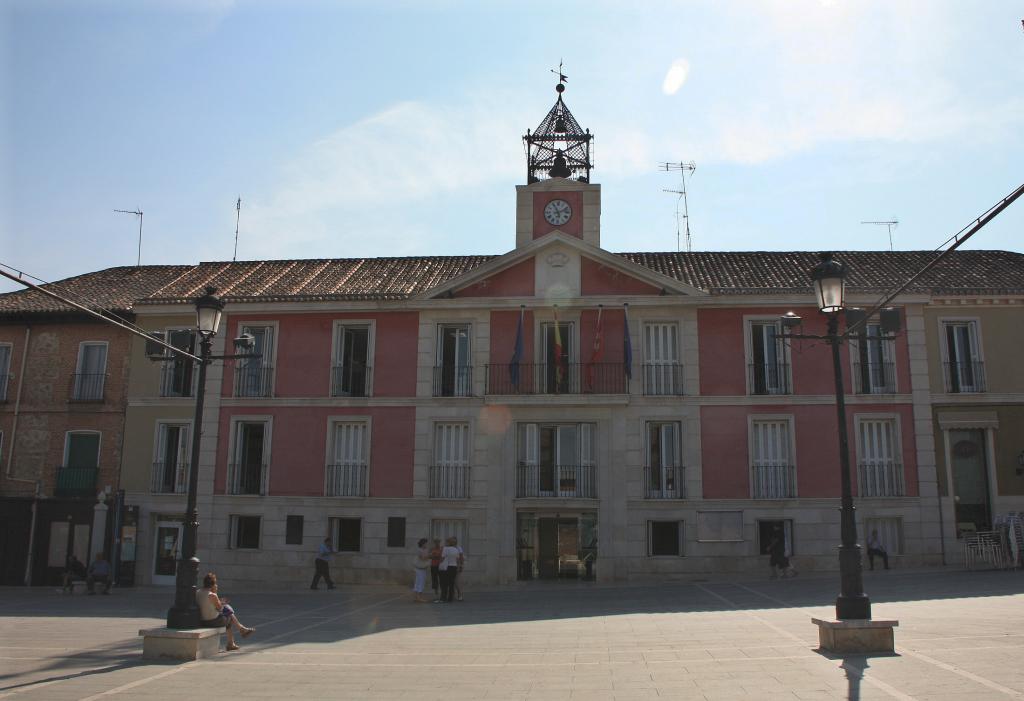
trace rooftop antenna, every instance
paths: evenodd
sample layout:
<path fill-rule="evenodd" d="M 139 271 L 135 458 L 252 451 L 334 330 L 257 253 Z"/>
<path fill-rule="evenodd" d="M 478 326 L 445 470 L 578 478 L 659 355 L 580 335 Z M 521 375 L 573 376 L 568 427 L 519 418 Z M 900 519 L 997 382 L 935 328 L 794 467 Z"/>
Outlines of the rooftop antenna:
<path fill-rule="evenodd" d="M 894 217 L 892 220 L 878 221 L 861 221 L 860 224 L 882 225 L 886 225 L 888 230 L 890 249 L 891 253 L 894 249 L 892 231 L 900 223 Z"/>
<path fill-rule="evenodd" d="M 143 212 L 141 209 L 133 210 L 126 210 L 116 209 L 112 211 L 119 213 L 124 213 L 138 216 L 139 220 L 139 231 L 138 250 L 137 267 L 141 267 L 141 252 L 142 238 L 143 216 Z"/>
<path fill-rule="evenodd" d="M 692 252 L 692 241 L 689 223 L 687 190 L 686 181 L 687 174 L 692 175 L 696 168 L 695 162 L 691 161 L 678 163 L 666 162 L 662 164 L 662 169 L 669 172 L 676 171 L 680 172 L 682 190 L 663 189 L 664 192 L 678 194 L 676 212 L 677 234 L 677 253 L 680 249 L 680 238 L 681 234 L 679 223 L 681 218 L 684 223 L 685 229 L 686 252 Z M 679 206 L 680 201 L 683 205 L 683 213 L 680 215 Z"/>
<path fill-rule="evenodd" d="M 237 254 L 238 238 L 239 228 L 240 210 L 241 200 L 239 196 L 236 202 L 236 221 L 235 242 L 233 258 L 233 262 L 237 260 Z"/>

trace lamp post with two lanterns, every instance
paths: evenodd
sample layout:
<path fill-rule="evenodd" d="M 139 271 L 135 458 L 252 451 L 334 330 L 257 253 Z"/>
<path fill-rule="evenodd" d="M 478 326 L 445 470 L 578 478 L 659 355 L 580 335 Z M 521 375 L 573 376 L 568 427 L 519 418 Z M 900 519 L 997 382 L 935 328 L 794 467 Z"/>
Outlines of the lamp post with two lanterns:
<path fill-rule="evenodd" d="M 857 541 L 855 510 L 853 503 L 844 389 L 840 349 L 842 342 L 853 335 L 863 322 L 862 310 L 846 309 L 845 292 L 846 266 L 833 259 L 831 253 L 822 253 L 820 262 L 809 272 L 818 309 L 827 316 L 827 330 L 824 336 L 791 332 L 801 324 L 801 318 L 791 312 L 781 318 L 784 329 L 783 338 L 823 340 L 831 347 L 838 428 L 838 440 L 841 488 L 841 544 L 839 548 L 839 563 L 841 583 L 840 593 L 836 600 L 836 618 L 840 620 L 862 620 L 871 618 L 870 599 L 863 590 L 861 548 Z M 898 312 L 887 308 L 881 312 L 882 334 L 890 334 L 898 330 Z M 845 313 L 849 327 L 844 335 L 839 332 L 839 313 Z M 888 335 L 874 338 L 892 338 Z"/>
<path fill-rule="evenodd" d="M 195 595 L 199 564 L 196 552 L 198 529 L 197 492 L 200 448 L 205 392 L 206 370 L 211 361 L 241 358 L 254 358 L 260 356 L 252 352 L 254 338 L 245 335 L 234 340 L 235 349 L 242 352 L 237 354 L 216 356 L 212 355 L 212 342 L 219 329 L 224 303 L 216 294 L 216 287 L 207 287 L 204 294 L 195 300 L 196 316 L 196 331 L 199 342 L 199 354 L 195 409 L 189 471 L 185 522 L 180 558 L 177 565 L 174 605 L 167 612 L 167 627 L 174 629 L 189 629 L 198 627 L 200 619 Z M 159 357 L 147 350 L 147 355 L 155 359 L 166 359 L 161 348 Z"/>

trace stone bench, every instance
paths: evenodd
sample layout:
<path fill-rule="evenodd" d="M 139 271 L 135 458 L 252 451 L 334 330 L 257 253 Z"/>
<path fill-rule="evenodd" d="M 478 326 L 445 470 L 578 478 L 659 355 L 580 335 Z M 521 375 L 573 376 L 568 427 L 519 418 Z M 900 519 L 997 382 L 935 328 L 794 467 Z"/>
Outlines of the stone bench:
<path fill-rule="evenodd" d="M 165 628 L 143 629 L 138 632 L 143 638 L 143 659 L 152 660 L 194 660 L 218 655 L 220 645 L 220 638 L 223 628 L 171 629 Z"/>
<path fill-rule="evenodd" d="M 868 619 L 862 620 L 825 620 L 812 618 L 812 623 L 819 627 L 819 649 L 840 653 L 894 653 L 894 628 L 900 624 L 895 620 Z"/>

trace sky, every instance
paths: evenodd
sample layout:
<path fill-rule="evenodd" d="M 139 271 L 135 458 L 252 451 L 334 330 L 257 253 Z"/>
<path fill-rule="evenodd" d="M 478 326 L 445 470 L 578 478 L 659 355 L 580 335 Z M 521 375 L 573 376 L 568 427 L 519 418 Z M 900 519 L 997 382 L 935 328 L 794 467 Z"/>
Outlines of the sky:
<path fill-rule="evenodd" d="M 889 250 L 889 229 L 861 221 L 899 220 L 892 233 L 896 250 L 934 249 L 1024 182 L 1024 12 L 1018 2 L 828 0 L 561 2 L 141 0 L 8 0 L 0 5 L 0 262 L 47 281 L 138 261 L 138 219 L 113 210 L 143 210 L 142 264 L 180 264 L 233 259 L 237 198 L 241 197 L 237 259 L 499 254 L 514 248 L 515 186 L 526 183 L 522 136 L 540 122 L 556 99 L 554 70 L 564 61 L 565 101 L 579 123 L 595 135 L 593 181 L 602 185 L 602 247 L 612 251 L 677 251 L 678 173 L 664 170 L 664 163 L 696 163 L 687 183 L 693 250 Z M 965 247 L 1024 251 L 1024 197 L 970 240 Z M 4 279 L 0 292 L 21 288 Z"/>

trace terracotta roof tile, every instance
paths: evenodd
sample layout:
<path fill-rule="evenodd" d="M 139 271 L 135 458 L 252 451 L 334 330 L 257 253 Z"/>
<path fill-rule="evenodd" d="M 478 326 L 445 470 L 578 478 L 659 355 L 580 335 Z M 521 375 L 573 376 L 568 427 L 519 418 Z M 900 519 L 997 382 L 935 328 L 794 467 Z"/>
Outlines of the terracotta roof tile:
<path fill-rule="evenodd" d="M 128 312 L 138 304 L 189 303 L 208 286 L 217 287 L 226 302 L 276 301 L 403 300 L 464 274 L 497 257 L 484 255 L 219 262 L 207 262 L 189 266 L 152 266 L 111 268 L 53 283 L 53 288 L 94 307 Z M 704 252 L 688 253 L 638 252 L 616 254 L 625 259 L 712 294 L 779 294 L 809 290 L 808 271 L 819 261 L 817 252 Z M 1024 294 L 1024 254 L 1004 251 L 955 251 L 949 259 L 917 281 L 910 290 L 938 294 Z M 938 255 L 933 251 L 879 252 L 851 251 L 834 254 L 848 266 L 848 286 L 855 291 L 882 293 L 908 278 Z M 0 294 L 0 314 L 49 313 L 72 310 L 40 293 L 28 291 Z"/>

